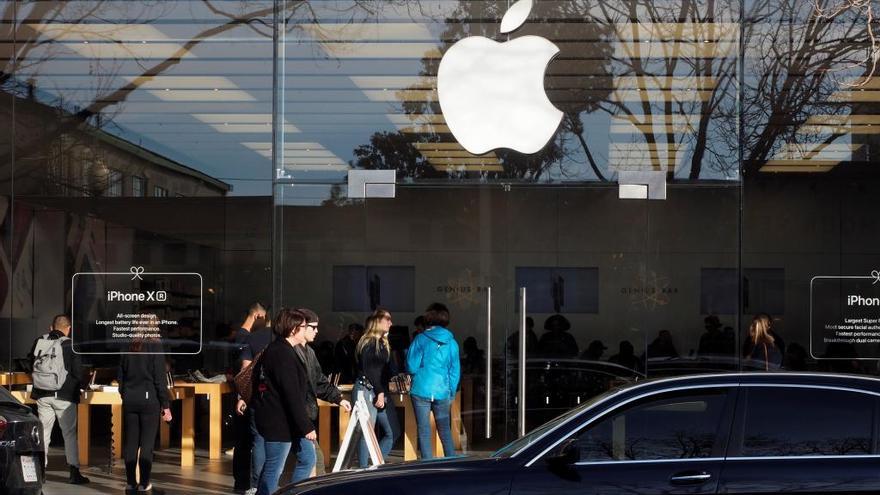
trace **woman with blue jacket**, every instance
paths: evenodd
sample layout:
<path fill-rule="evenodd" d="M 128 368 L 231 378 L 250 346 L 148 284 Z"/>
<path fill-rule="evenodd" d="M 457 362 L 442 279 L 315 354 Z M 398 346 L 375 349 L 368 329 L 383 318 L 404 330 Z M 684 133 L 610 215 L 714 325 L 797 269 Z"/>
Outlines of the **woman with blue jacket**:
<path fill-rule="evenodd" d="M 450 410 L 459 384 L 460 374 L 459 348 L 454 336 L 448 328 L 449 322 L 449 310 L 444 304 L 433 303 L 426 310 L 425 317 L 427 329 L 416 337 L 409 348 L 407 356 L 407 367 L 413 378 L 411 394 L 417 425 L 419 446 L 422 460 L 433 458 L 430 419 L 432 411 L 444 452 L 444 456 L 448 457 L 456 455 L 451 431 Z"/>

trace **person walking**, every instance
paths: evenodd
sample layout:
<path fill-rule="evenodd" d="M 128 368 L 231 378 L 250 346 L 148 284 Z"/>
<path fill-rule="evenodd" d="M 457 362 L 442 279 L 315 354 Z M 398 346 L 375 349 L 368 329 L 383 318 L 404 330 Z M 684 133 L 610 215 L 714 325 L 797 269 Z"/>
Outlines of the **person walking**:
<path fill-rule="evenodd" d="M 257 429 L 253 407 L 248 406 L 242 398 L 238 397 L 236 405 L 236 415 L 247 422 L 252 440 L 251 444 L 246 451 L 249 457 L 251 478 L 248 489 L 243 493 L 247 495 L 255 495 L 259 482 L 259 477 L 265 462 L 265 441 Z M 240 355 L 242 369 L 247 368 L 274 339 L 275 335 L 268 320 L 260 328 L 254 327 L 248 336 Z"/>
<path fill-rule="evenodd" d="M 450 411 L 459 384 L 460 376 L 459 348 L 454 336 L 448 328 L 450 318 L 448 308 L 440 303 L 433 303 L 427 309 L 424 316 L 428 328 L 416 337 L 409 349 L 407 356 L 407 367 L 413 378 L 412 388 L 410 393 L 416 418 L 420 454 L 422 459 L 429 459 L 433 457 L 430 418 L 432 412 L 443 448 L 445 457 L 454 456 L 455 452 L 451 430 Z"/>
<path fill-rule="evenodd" d="M 339 389 L 330 383 L 328 378 L 323 372 L 316 355 L 310 344 L 314 342 L 318 332 L 318 316 L 313 310 L 301 308 L 296 310 L 306 317 L 306 325 L 300 330 L 294 332 L 293 337 L 297 345 L 294 347 L 308 374 L 306 393 L 304 399 L 309 419 L 313 424 L 317 421 L 319 412 L 317 402 L 318 398 L 337 405 L 346 411 L 352 411 L 349 401 L 342 399 L 342 395 Z M 310 478 L 318 463 L 318 451 L 315 439 L 301 438 L 299 450 L 297 454 L 297 462 L 292 477 L 293 483 Z"/>
<path fill-rule="evenodd" d="M 161 346 L 157 341 L 140 338 L 132 341 L 129 348 L 129 353 L 122 355 L 119 370 L 120 392 L 122 400 L 124 432 L 123 453 L 127 482 L 126 491 L 146 492 L 152 490 L 151 477 L 153 450 L 161 419 L 169 423 L 172 418 L 165 361 Z M 136 478 L 139 467 L 140 480 Z"/>
<path fill-rule="evenodd" d="M 369 408 L 370 422 L 374 427 L 377 423 L 382 431 L 382 436 L 377 439 L 383 459 L 387 458 L 395 442 L 400 435 L 400 428 L 394 403 L 388 392 L 388 385 L 391 379 L 390 363 L 391 357 L 391 349 L 388 336 L 392 323 L 391 313 L 383 309 L 377 309 L 367 320 L 365 333 L 358 342 L 356 349 L 358 368 L 358 374 L 352 393 L 353 397 L 362 397 Z M 359 467 L 364 468 L 369 465 L 370 458 L 366 440 L 361 436 L 358 449 Z"/>
<path fill-rule="evenodd" d="M 242 414 L 234 414 L 233 419 L 234 443 L 232 464 L 234 485 L 233 489 L 237 492 L 245 492 L 253 487 L 251 486 L 253 478 L 251 470 L 252 464 L 252 447 L 254 439 L 250 426 L 249 418 Z M 250 307 L 246 317 L 235 335 L 235 345 L 238 352 L 235 363 L 235 373 L 242 371 L 246 353 L 249 348 L 248 341 L 253 334 L 266 327 L 266 310 L 262 304 L 255 302 Z"/>
<path fill-rule="evenodd" d="M 280 310 L 273 325 L 277 338 L 266 347 L 253 369 L 253 391 L 252 405 L 258 432 L 264 439 L 266 459 L 259 479 L 257 495 L 269 495 L 276 491 L 287 458 L 293 446 L 298 452 L 301 438 L 312 440 L 317 438 L 313 422 L 309 418 L 304 399 L 308 386 L 308 373 L 295 349 L 296 343 L 295 332 L 302 331 L 307 324 L 305 315 L 297 311 L 285 308 Z"/>
<path fill-rule="evenodd" d="M 69 484 L 87 484 L 90 480 L 81 474 L 80 469 L 77 433 L 77 405 L 80 401 L 82 369 L 81 357 L 72 351 L 70 319 L 65 315 L 59 315 L 54 318 L 49 332 L 36 339 L 29 354 L 31 362 L 33 386 L 30 398 L 36 401 L 38 415 L 42 425 L 45 450 L 45 461 L 48 465 L 48 451 L 52 430 L 57 419 L 63 436 L 66 460 L 69 467 Z"/>

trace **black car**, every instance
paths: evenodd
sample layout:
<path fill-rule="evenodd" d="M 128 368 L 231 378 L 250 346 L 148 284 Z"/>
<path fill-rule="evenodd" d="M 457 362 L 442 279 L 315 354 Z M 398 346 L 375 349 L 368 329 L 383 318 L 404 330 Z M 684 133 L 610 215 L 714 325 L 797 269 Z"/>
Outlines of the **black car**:
<path fill-rule="evenodd" d="M 0 487 L 4 487 L 2 493 L 12 495 L 36 495 L 41 493 L 44 480 L 45 453 L 41 423 L 28 406 L 22 404 L 10 394 L 6 388 L 0 387 Z"/>
<path fill-rule="evenodd" d="M 502 494 L 506 495 L 559 494 L 647 494 L 880 493 L 880 379 L 850 375 L 760 372 L 699 375 L 636 382 L 604 393 L 518 439 L 487 458 L 459 458 L 381 466 L 373 469 L 332 474 L 282 488 L 278 494 L 347 494 L 374 493 L 430 495 L 435 494 Z"/>

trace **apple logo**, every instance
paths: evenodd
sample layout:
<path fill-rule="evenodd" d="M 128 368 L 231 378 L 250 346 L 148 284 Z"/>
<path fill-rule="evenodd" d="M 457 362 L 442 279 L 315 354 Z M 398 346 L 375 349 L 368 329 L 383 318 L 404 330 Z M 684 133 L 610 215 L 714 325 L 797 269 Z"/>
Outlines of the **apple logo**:
<path fill-rule="evenodd" d="M 547 66 L 560 49 L 546 38 L 528 35 L 500 43 L 484 37 L 474 36 L 460 40 L 447 50 L 440 62 L 437 78 L 439 102 L 447 125 L 460 144 L 472 154 L 482 154 L 498 148 L 506 148 L 527 154 L 537 153 L 555 134 L 563 115 L 548 99 L 544 89 L 544 74 Z M 524 23 L 532 8 L 532 0 L 520 0 L 509 9 L 502 19 L 500 33 L 508 33 L 518 28 Z"/>

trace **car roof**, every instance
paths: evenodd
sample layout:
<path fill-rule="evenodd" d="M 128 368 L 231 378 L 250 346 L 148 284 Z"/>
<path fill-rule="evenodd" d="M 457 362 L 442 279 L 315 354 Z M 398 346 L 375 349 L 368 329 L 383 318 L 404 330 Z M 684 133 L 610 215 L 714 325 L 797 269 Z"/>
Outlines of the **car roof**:
<path fill-rule="evenodd" d="M 871 376 L 837 373 L 805 372 L 777 371 L 773 372 L 748 371 L 746 372 L 731 372 L 689 375 L 642 380 L 622 386 L 620 390 L 645 392 L 655 389 L 659 390 L 677 386 L 686 387 L 698 385 L 702 386 L 711 385 L 727 385 L 736 384 L 740 385 L 761 384 L 831 386 L 862 389 L 880 394 L 880 378 Z"/>
<path fill-rule="evenodd" d="M 639 396 L 671 390 L 699 387 L 726 386 L 772 385 L 811 386 L 861 390 L 880 396 L 880 378 L 870 376 L 836 373 L 778 371 L 774 372 L 760 372 L 748 371 L 689 375 L 648 379 L 631 382 L 609 390 L 601 400 L 592 404 L 588 403 L 581 407 L 582 411 L 572 416 L 552 429 L 545 432 L 532 443 L 513 454 L 512 458 L 524 454 L 523 458 L 534 460 L 534 452 L 541 452 L 541 456 L 549 449 L 548 445 L 558 444 L 558 439 L 554 439 L 553 432 L 563 428 L 587 414 L 593 414 L 591 410 L 599 409 Z"/>

